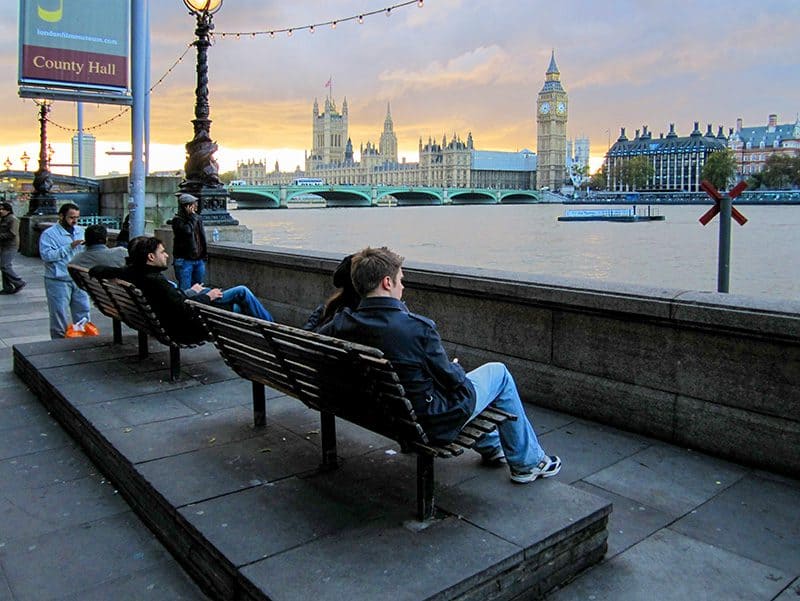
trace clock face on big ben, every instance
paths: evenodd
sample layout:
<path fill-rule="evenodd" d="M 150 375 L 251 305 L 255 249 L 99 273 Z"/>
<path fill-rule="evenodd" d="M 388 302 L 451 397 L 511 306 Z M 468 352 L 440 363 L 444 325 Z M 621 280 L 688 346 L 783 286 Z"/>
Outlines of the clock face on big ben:
<path fill-rule="evenodd" d="M 559 102 L 557 106 L 557 113 L 560 114 L 564 114 L 566 111 L 566 104 L 563 102 Z"/>
<path fill-rule="evenodd" d="M 540 112 L 543 114 L 548 114 L 550 111 L 550 104 L 547 102 L 543 102 L 540 107 Z"/>

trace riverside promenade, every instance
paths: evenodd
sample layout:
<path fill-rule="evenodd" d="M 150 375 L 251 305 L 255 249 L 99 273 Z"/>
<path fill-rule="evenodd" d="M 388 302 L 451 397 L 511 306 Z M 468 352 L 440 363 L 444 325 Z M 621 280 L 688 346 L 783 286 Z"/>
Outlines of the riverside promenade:
<path fill-rule="evenodd" d="M 586 493 L 614 503 L 608 527 L 608 550 L 603 561 L 547 597 L 556 600 L 713 599 L 792 600 L 800 596 L 800 482 L 532 405 L 528 410 L 545 448 L 562 456 L 565 466 L 558 478 L 522 487 L 511 487 L 498 471 L 479 468 L 473 456 L 442 462 L 439 496 L 451 503 L 456 481 L 468 475 L 482 488 L 507 496 L 513 509 L 494 520 L 509 526 L 508 541 L 529 523 L 547 523 L 559 510 L 540 501 L 557 487 L 574 488 L 576 498 Z M 0 599 L 204 599 L 202 594 L 76 445 L 50 417 L 20 379 L 12 373 L 11 344 L 27 345 L 27 353 L 47 357 L 47 314 L 39 260 L 20 258 L 17 263 L 29 286 L 16 296 L 0 296 L 0 355 L 3 367 L 0 377 L 0 491 Z M 183 353 L 188 371 L 210 391 L 194 399 L 188 384 L 171 396 L 168 409 L 173 415 L 154 423 L 146 398 L 166 367 L 143 373 L 131 368 L 105 372 L 105 385 L 91 384 L 86 401 L 104 424 L 108 437 L 121 442 L 136 428 L 152 430 L 152 449 L 139 449 L 145 456 L 160 444 L 170 448 L 162 466 L 152 461 L 152 478 L 176 480 L 170 497 L 187 496 L 186 481 L 169 465 L 177 465 L 183 453 L 171 440 L 182 420 L 195 416 L 236 415 L 236 408 L 222 407 L 211 389 L 237 390 L 247 403 L 247 386 L 230 373 L 208 346 Z M 331 598 L 424 598 L 424 577 L 408 573 L 406 595 L 367 593 L 366 588 L 340 588 Z M 226 538 L 223 524 L 216 534 L 237 553 L 248 551 L 248 538 L 282 529 L 280 523 L 267 530 L 254 519 L 252 532 Z M 314 597 L 312 568 L 307 579 L 284 583 L 284 594 L 272 594 L 273 599 Z M 80 384 L 82 371 L 100 373 L 103 357 L 93 357 L 93 365 L 77 363 L 63 370 Z M 232 460 L 228 467 L 239 476 L 250 473 L 241 467 L 265 452 L 257 443 L 251 456 Z M 51 342 L 53 356 L 91 344 L 84 341 Z M 93 313 L 102 332 L 110 332 L 110 322 Z M 362 564 L 344 582 L 354 581 L 370 555 L 367 547 Z M 209 430 L 208 447 L 226 443 Z M 446 567 L 454 552 L 442 552 L 442 565 Z M 320 525 L 288 524 L 291 531 Z M 475 547 L 460 547 L 458 554 L 471 554 Z M 123 391 L 133 383 L 141 388 L 136 393 Z M 212 500 L 207 508 L 222 507 L 222 500 Z M 337 477 L 352 480 L 345 467 Z M 253 492 L 266 483 L 249 483 Z M 268 404 L 282 401 L 273 394 Z M 271 442 L 277 454 L 279 441 Z"/>

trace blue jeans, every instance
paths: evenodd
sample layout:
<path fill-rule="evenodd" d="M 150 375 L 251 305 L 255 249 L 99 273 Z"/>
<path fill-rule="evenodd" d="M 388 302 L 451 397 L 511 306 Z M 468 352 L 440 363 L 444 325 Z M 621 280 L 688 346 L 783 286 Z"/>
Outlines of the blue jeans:
<path fill-rule="evenodd" d="M 70 322 L 69 318 L 71 313 L 71 323 L 75 323 L 84 318 L 90 319 L 90 300 L 88 294 L 71 281 L 66 281 L 49 278 L 44 278 L 45 288 L 48 305 L 50 321 L 50 333 L 51 339 L 65 338 L 66 329 Z"/>
<path fill-rule="evenodd" d="M 219 305 L 225 305 L 235 312 L 262 319 L 270 322 L 274 321 L 272 316 L 246 286 L 241 285 L 227 289 L 223 291 L 222 297 L 212 302 L 212 304 Z"/>
<path fill-rule="evenodd" d="M 493 362 L 483 365 L 467 374 L 476 391 L 476 406 L 470 420 L 490 405 L 518 416 L 516 421 L 506 420 L 495 431 L 486 434 L 473 446 L 475 450 L 484 455 L 489 454 L 499 446 L 503 449 L 508 464 L 516 472 L 523 472 L 532 469 L 545 457 L 545 453 L 541 447 L 532 426 L 527 418 L 513 378 L 503 363 Z"/>
<path fill-rule="evenodd" d="M 188 259 L 174 258 L 174 270 L 179 289 L 186 290 L 196 283 L 204 283 L 206 264 L 204 260 L 194 260 Z"/>

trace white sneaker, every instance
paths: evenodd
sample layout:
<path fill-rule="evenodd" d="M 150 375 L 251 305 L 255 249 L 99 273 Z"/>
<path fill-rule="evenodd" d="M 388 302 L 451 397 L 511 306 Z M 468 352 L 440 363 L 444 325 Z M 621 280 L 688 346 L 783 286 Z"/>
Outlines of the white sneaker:
<path fill-rule="evenodd" d="M 535 481 L 538 477 L 546 478 L 554 476 L 558 474 L 562 465 L 560 458 L 557 456 L 545 456 L 532 470 L 524 472 L 517 472 L 511 469 L 511 481 L 518 483 L 527 483 Z"/>

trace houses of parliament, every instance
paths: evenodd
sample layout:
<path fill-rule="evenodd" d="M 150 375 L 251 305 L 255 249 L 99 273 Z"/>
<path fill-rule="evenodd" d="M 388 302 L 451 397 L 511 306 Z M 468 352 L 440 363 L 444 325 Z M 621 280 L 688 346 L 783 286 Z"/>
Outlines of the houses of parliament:
<path fill-rule="evenodd" d="M 236 178 L 252 185 L 290 184 L 299 177 L 318 178 L 329 184 L 387 185 L 527 189 L 544 188 L 559 189 L 567 176 L 567 138 L 566 133 L 568 97 L 560 82 L 560 75 L 553 53 L 545 77 L 545 83 L 537 98 L 537 153 L 527 149 L 517 152 L 477 150 L 471 133 L 464 138 L 455 132 L 451 137 L 419 139 L 419 162 L 399 161 L 397 140 L 389 104 L 377 144 L 369 141 L 359 147 L 359 161 L 356 161 L 352 141 L 348 134 L 349 111 L 346 97 L 339 108 L 332 97 L 327 97 L 321 107 L 315 98 L 312 111 L 312 149 L 305 154 L 305 169 L 282 173 L 277 162 L 270 172 L 265 163 L 252 160 L 238 162 Z"/>

